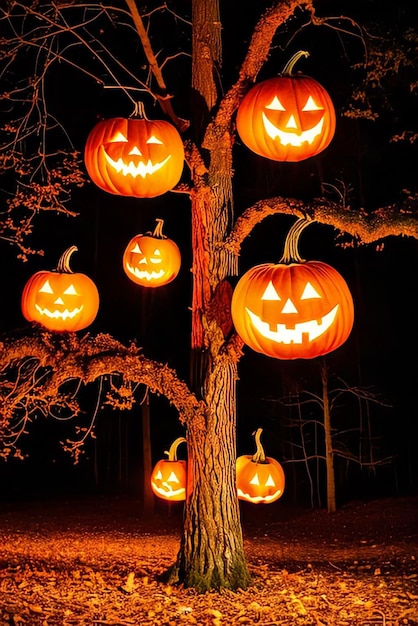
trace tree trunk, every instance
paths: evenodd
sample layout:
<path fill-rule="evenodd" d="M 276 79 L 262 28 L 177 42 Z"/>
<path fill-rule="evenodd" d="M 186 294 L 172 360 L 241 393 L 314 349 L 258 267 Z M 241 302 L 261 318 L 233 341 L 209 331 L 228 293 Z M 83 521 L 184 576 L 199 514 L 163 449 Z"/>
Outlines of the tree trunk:
<path fill-rule="evenodd" d="M 335 478 L 334 463 L 334 457 L 332 441 L 331 424 L 331 419 L 329 403 L 328 388 L 328 370 L 324 360 L 321 367 L 321 374 L 323 394 L 324 427 L 325 437 L 325 449 L 327 482 L 327 511 L 330 513 L 336 511 Z"/>
<path fill-rule="evenodd" d="M 177 562 L 171 574 L 171 581 L 180 581 L 201 591 L 224 588 L 235 589 L 248 587 L 249 575 L 245 559 L 235 477 L 236 445 L 235 395 L 236 365 L 224 363 L 212 369 L 210 374 L 213 382 L 209 387 L 207 398 L 208 408 L 206 430 L 190 423 L 188 434 L 188 457 L 189 487 L 185 508 L 185 515 L 182 539 Z"/>
<path fill-rule="evenodd" d="M 154 511 L 154 498 L 150 483 L 150 477 L 152 470 L 151 438 L 150 421 L 150 413 L 149 394 L 146 390 L 146 396 L 141 405 L 142 427 L 142 442 L 143 464 L 143 513 L 150 514 Z"/>
<path fill-rule="evenodd" d="M 184 529 L 177 562 L 171 573 L 171 581 L 180 581 L 201 591 L 224 588 L 235 589 L 248 587 L 250 578 L 245 558 L 235 475 L 236 455 L 236 387 L 238 352 L 229 348 L 226 339 L 233 324 L 225 317 L 225 310 L 229 311 L 229 285 L 224 278 L 235 268 L 234 257 L 218 252 L 230 226 L 232 199 L 232 144 L 228 127 L 212 136 L 209 129 L 202 142 L 210 157 L 204 164 L 201 154 L 191 161 L 194 192 L 191 196 L 192 208 L 193 283 L 191 344 L 194 361 L 194 374 L 193 387 L 206 404 L 205 425 L 188 422 L 187 427 L 189 485 L 185 507 Z M 193 87 L 209 112 L 213 106 L 217 97 L 213 76 L 220 54 L 220 30 L 218 0 L 193 0 L 194 51 L 192 79 Z"/>

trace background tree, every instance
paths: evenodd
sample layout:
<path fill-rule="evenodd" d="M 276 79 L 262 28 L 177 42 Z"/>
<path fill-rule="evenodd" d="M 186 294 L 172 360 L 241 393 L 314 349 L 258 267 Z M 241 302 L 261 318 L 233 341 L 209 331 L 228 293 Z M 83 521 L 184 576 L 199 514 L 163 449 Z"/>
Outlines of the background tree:
<path fill-rule="evenodd" d="M 79 188 L 86 178 L 80 154 L 94 117 L 74 120 L 71 105 L 60 120 L 56 112 L 69 95 L 79 94 L 85 106 L 84 88 L 93 81 L 93 97 L 102 117 L 133 114 L 139 100 L 146 100 L 177 127 L 183 135 L 187 168 L 175 192 L 188 199 L 190 212 L 192 294 L 191 309 L 191 365 L 188 385 L 169 365 L 146 357 L 135 343 L 126 344 L 106 334 L 51 334 L 36 327 L 3 339 L 0 352 L 3 456 L 17 451 L 19 437 L 38 414 L 79 415 L 79 384 L 89 385 L 100 379 L 100 400 L 114 406 L 131 402 L 134 385 L 146 385 L 152 393 L 163 394 L 177 410 L 187 436 L 188 466 L 192 484 L 187 497 L 181 547 L 170 578 L 201 590 L 212 588 L 244 588 L 249 584 L 235 483 L 237 366 L 243 352 L 243 343 L 233 330 L 228 308 L 243 242 L 267 217 L 282 215 L 311 219 L 346 235 L 345 245 L 377 243 L 391 235 L 417 238 L 416 197 L 412 192 L 394 193 L 391 203 L 371 204 L 361 188 L 353 206 L 344 198 L 317 197 L 324 179 L 321 158 L 313 170 L 303 165 L 296 176 L 316 179 L 300 198 L 267 192 L 277 187 L 266 183 L 262 199 L 239 198 L 240 211 L 237 218 L 237 193 L 234 161 L 238 147 L 234 115 L 252 83 L 284 66 L 301 41 L 318 51 L 316 68 L 331 60 L 328 47 L 332 43 L 339 51 L 339 70 L 346 69 L 338 86 L 341 90 L 359 71 L 367 87 L 356 93 L 356 109 L 347 105 L 347 115 L 372 118 L 371 99 L 379 99 L 386 82 L 397 79 L 403 71 L 412 73 L 416 39 L 411 31 L 396 35 L 400 48 L 390 57 L 382 42 L 372 38 L 357 25 L 356 16 L 340 18 L 341 7 L 333 7 L 329 17 L 311 0 L 280 0 L 262 10 L 248 3 L 248 19 L 239 32 L 234 15 L 215 0 L 193 0 L 191 15 L 183 3 L 170 2 L 159 8 L 141 8 L 132 0 L 105 6 L 94 3 L 40 2 L 33 3 L 9 2 L 0 14 L 3 36 L 1 43 L 3 93 L 2 164 L 8 197 L 0 234 L 5 243 L 17 245 L 18 256 L 25 260 L 37 250 L 31 242 L 35 221 L 42 225 L 44 214 L 75 215 L 69 188 L 76 186 L 72 198 L 81 198 Z M 64 444 L 77 458 L 86 435 L 94 431 L 91 424 L 77 440 Z M 125 98 L 98 106 L 101 97 L 114 89 Z M 411 147 L 416 134 L 404 129 L 395 139 L 410 140 Z M 231 26 L 236 37 L 231 46 L 221 28 Z M 184 91 L 185 67 L 190 71 L 190 91 Z M 75 123 L 74 146 L 67 131 Z M 271 164 L 266 164 L 266 177 L 274 177 Z M 76 90 L 69 84 L 80 73 Z M 405 95 L 399 84 L 398 102 Z M 414 81 L 408 97 L 414 96 Z"/>

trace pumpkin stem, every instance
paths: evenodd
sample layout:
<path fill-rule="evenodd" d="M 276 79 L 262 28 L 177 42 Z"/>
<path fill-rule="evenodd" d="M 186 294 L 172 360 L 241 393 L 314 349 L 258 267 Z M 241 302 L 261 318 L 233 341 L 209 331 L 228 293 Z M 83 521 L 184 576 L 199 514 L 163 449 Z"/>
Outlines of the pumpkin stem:
<path fill-rule="evenodd" d="M 263 446 L 262 447 L 261 440 L 260 440 L 263 428 L 258 428 L 256 432 L 254 433 L 256 446 L 256 451 L 252 458 L 252 461 L 258 463 L 264 463 L 266 462 L 266 458 Z"/>
<path fill-rule="evenodd" d="M 145 109 L 143 101 L 139 101 L 135 103 L 134 107 L 134 111 L 132 115 L 134 117 L 138 117 L 142 119 L 148 120 L 148 119 L 145 113 Z"/>
<path fill-rule="evenodd" d="M 176 461 L 177 459 L 177 448 L 182 442 L 186 442 L 186 439 L 183 437 L 179 437 L 172 443 L 168 451 L 163 452 L 168 455 L 168 461 Z"/>
<path fill-rule="evenodd" d="M 166 238 L 164 234 L 163 236 L 162 230 L 164 222 L 164 220 L 159 218 L 156 219 L 157 224 L 154 230 L 152 235 L 153 237 L 162 238 Z"/>
<path fill-rule="evenodd" d="M 290 229 L 286 237 L 283 254 L 279 262 L 287 265 L 293 263 L 302 263 L 306 261 L 301 258 L 298 250 L 299 238 L 303 230 L 309 225 L 315 221 L 309 218 L 299 218 Z"/>
<path fill-rule="evenodd" d="M 294 54 L 288 62 L 287 62 L 280 75 L 282 76 L 284 75 L 288 76 L 292 75 L 293 68 L 301 57 L 307 57 L 309 56 L 309 52 L 301 50 Z"/>
<path fill-rule="evenodd" d="M 66 250 L 62 255 L 59 260 L 57 268 L 57 271 L 61 273 L 73 273 L 69 265 L 69 261 L 71 256 L 73 252 L 78 251 L 78 250 L 77 246 L 72 246 Z"/>

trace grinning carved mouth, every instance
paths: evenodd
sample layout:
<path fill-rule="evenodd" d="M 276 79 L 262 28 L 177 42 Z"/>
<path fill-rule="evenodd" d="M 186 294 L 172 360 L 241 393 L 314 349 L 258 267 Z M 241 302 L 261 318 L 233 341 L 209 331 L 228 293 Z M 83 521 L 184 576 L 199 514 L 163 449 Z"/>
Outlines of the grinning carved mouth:
<path fill-rule="evenodd" d="M 131 273 L 135 276 L 140 279 L 144 279 L 149 281 L 161 278 L 164 276 L 165 272 L 163 269 L 156 271 L 150 271 L 152 272 L 141 270 L 127 263 L 126 267 L 129 271 Z"/>
<path fill-rule="evenodd" d="M 285 146 L 290 145 L 296 147 L 301 146 L 302 143 L 306 142 L 311 145 L 315 138 L 322 133 L 324 117 L 312 128 L 301 133 L 289 132 L 284 131 L 278 128 L 273 124 L 270 121 L 264 113 L 262 113 L 262 117 L 265 130 L 268 136 L 273 140 L 278 137 L 281 144 Z"/>
<path fill-rule="evenodd" d="M 246 500 L 257 503 L 258 502 L 268 502 L 272 500 L 277 499 L 277 496 L 281 494 L 283 490 L 277 490 L 274 494 L 263 496 L 250 496 L 249 494 L 245 493 L 240 489 L 238 487 L 238 495 L 245 499 Z"/>
<path fill-rule="evenodd" d="M 163 161 L 155 164 L 149 159 L 147 163 L 141 161 L 136 164 L 132 161 L 125 163 L 121 157 L 116 161 L 109 156 L 102 147 L 106 159 L 109 165 L 124 176 L 128 176 L 129 175 L 135 178 L 140 175 L 144 179 L 147 175 L 151 175 L 166 165 L 166 164 L 171 157 L 171 155 L 167 156 Z"/>
<path fill-rule="evenodd" d="M 269 323 L 263 321 L 247 307 L 246 310 L 251 320 L 253 327 L 264 337 L 277 343 L 288 344 L 302 344 L 305 336 L 311 342 L 319 337 L 327 331 L 334 322 L 339 307 L 338 303 L 329 313 L 325 315 L 319 320 L 314 320 L 298 323 L 293 328 L 289 328 L 284 324 L 276 324 L 276 330 L 271 329 Z"/>
<path fill-rule="evenodd" d="M 37 311 L 42 315 L 47 317 L 51 319 L 63 319 L 61 320 L 71 319 L 79 315 L 82 311 L 84 307 L 83 305 L 70 311 L 67 308 L 63 311 L 56 310 L 52 311 L 46 308 L 42 309 L 39 305 L 35 304 Z"/>
<path fill-rule="evenodd" d="M 165 482 L 162 483 L 162 484 L 164 488 L 158 487 L 153 480 L 152 485 L 156 492 L 160 493 L 163 496 L 172 498 L 176 496 L 178 496 L 186 492 L 184 487 L 174 490 L 173 489 L 169 483 Z"/>

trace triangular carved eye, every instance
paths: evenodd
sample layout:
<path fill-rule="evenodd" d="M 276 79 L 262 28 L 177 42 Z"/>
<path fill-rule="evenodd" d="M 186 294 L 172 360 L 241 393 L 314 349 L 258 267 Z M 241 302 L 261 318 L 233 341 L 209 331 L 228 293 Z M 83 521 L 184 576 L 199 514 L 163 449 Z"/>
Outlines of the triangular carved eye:
<path fill-rule="evenodd" d="M 280 301 L 281 299 L 273 285 L 271 281 L 270 281 L 265 290 L 261 298 L 261 300 Z"/>
<path fill-rule="evenodd" d="M 78 295 L 78 293 L 75 288 L 73 284 L 72 284 L 63 292 L 65 296 L 66 295 Z"/>
<path fill-rule="evenodd" d="M 110 142 L 128 142 L 128 141 L 127 137 L 120 132 L 118 131 L 110 140 Z"/>
<path fill-rule="evenodd" d="M 249 484 L 255 485 L 259 485 L 259 478 L 257 472 L 251 480 Z"/>
<path fill-rule="evenodd" d="M 40 293 L 47 293 L 52 294 L 54 293 L 53 290 L 50 285 L 49 281 L 47 280 L 39 290 Z"/>
<path fill-rule="evenodd" d="M 309 281 L 305 286 L 304 290 L 302 294 L 301 299 L 302 300 L 317 298 L 321 298 L 321 297 L 311 284 Z"/>
<path fill-rule="evenodd" d="M 131 252 L 136 253 L 142 254 L 142 251 L 139 245 L 137 244 L 139 243 L 135 243 L 135 245 L 133 249 L 132 248 Z"/>
<path fill-rule="evenodd" d="M 156 144 L 163 145 L 163 142 L 157 138 L 153 135 L 145 142 L 148 144 Z"/>
<path fill-rule="evenodd" d="M 307 101 L 302 109 L 302 111 L 314 111 L 323 110 L 323 107 L 316 104 L 311 95 L 308 99 Z"/>
<path fill-rule="evenodd" d="M 156 475 L 155 477 L 157 480 L 161 480 L 162 478 L 162 474 L 160 470 L 159 470 Z"/>
<path fill-rule="evenodd" d="M 178 483 L 180 482 L 175 473 L 173 472 L 171 472 L 171 473 L 167 481 L 167 482 L 171 482 Z"/>
<path fill-rule="evenodd" d="M 265 107 L 267 109 L 280 111 L 284 111 L 286 110 L 285 108 L 280 101 L 276 95 L 271 102 Z"/>
<path fill-rule="evenodd" d="M 265 484 L 265 486 L 275 487 L 276 486 L 274 481 L 270 473 L 269 476 Z"/>

